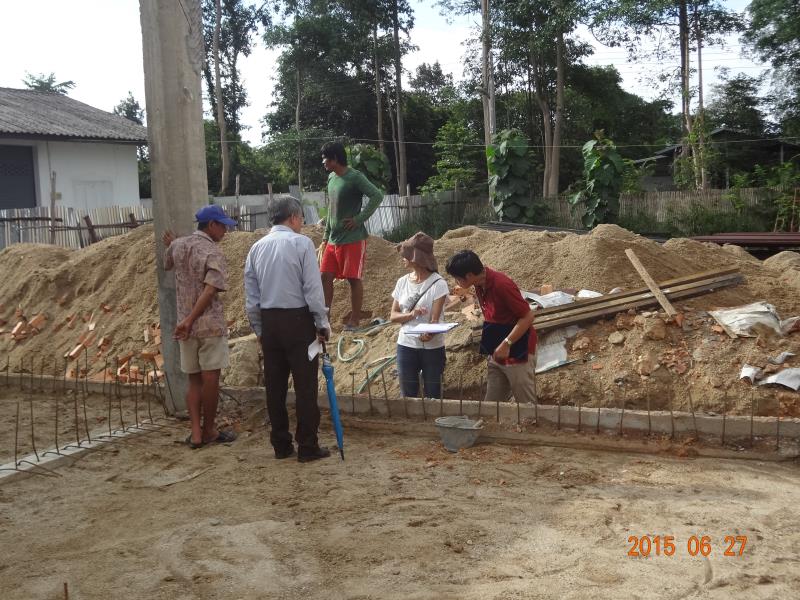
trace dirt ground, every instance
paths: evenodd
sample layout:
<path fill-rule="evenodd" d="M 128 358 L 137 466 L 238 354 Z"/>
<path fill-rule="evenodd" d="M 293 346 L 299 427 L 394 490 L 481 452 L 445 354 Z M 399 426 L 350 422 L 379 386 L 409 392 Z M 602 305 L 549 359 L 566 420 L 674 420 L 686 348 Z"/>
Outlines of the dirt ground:
<path fill-rule="evenodd" d="M 346 462 L 335 458 L 304 465 L 293 460 L 276 461 L 267 447 L 263 408 L 246 407 L 239 441 L 192 451 L 179 444 L 186 432 L 185 425 L 137 436 L 85 455 L 59 469 L 60 478 L 28 476 L 0 485 L 0 599 L 61 599 L 66 581 L 71 599 L 146 598 L 160 599 L 431 598 L 486 599 L 557 598 L 791 598 L 800 595 L 800 473 L 797 462 L 776 463 L 591 452 L 559 448 L 482 444 L 454 455 L 445 451 L 437 440 L 408 434 L 372 434 L 346 420 Z M 628 557 L 630 535 L 674 535 L 676 550 L 673 556 Z M 709 558 L 691 557 L 686 545 L 691 535 L 712 537 Z M 742 556 L 724 557 L 726 535 L 748 537 Z M 322 423 L 322 442 L 333 445 L 329 424 Z"/>

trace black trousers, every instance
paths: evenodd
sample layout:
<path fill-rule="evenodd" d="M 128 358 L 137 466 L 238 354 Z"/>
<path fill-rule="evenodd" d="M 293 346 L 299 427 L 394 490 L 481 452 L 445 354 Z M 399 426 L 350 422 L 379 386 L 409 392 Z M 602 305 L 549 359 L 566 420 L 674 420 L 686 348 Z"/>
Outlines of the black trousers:
<path fill-rule="evenodd" d="M 267 409 L 271 424 L 270 441 L 275 450 L 280 452 L 289 450 L 292 446 L 292 436 L 289 430 L 289 419 L 286 403 L 289 373 L 291 373 L 295 392 L 297 425 L 295 435 L 299 454 L 312 452 L 318 448 L 317 434 L 320 422 L 320 413 L 318 405 L 318 357 L 308 361 L 308 347 L 317 336 L 313 317 L 307 308 L 294 309 L 262 309 L 262 349 L 263 353 Z"/>

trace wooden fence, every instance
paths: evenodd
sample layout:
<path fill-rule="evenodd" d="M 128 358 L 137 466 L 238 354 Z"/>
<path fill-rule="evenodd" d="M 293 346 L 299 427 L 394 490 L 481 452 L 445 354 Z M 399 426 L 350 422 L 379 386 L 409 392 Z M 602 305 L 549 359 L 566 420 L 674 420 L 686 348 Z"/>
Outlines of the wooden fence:
<path fill-rule="evenodd" d="M 152 221 L 152 209 L 141 206 L 117 206 L 96 208 L 87 212 L 65 207 L 56 207 L 52 214 L 49 206 L 32 208 L 0 210 L 0 249 L 15 243 L 31 243 L 54 244 L 70 248 L 82 248 L 99 239 L 121 234 L 140 224 Z"/>
<path fill-rule="evenodd" d="M 734 214 L 739 210 L 730 199 L 734 190 L 713 190 L 647 192 L 639 194 L 623 194 L 620 198 L 619 221 L 642 219 L 650 223 L 661 225 L 664 230 L 675 229 L 679 230 L 684 227 L 687 216 L 691 211 L 700 208 L 711 213 L 722 214 Z M 581 206 L 573 208 L 569 203 L 566 195 L 534 200 L 545 209 L 545 224 L 578 229 L 583 228 L 581 218 L 585 212 Z M 735 191 L 736 201 L 744 213 L 763 206 L 770 201 L 773 190 L 762 188 L 747 188 Z"/>
<path fill-rule="evenodd" d="M 51 216 L 49 207 L 0 211 L 0 248 L 16 243 L 51 243 L 72 248 L 86 247 L 93 241 L 127 232 L 135 225 L 152 221 L 152 207 L 136 205 L 98 208 L 85 212 L 70 208 L 57 207 Z M 686 215 L 698 207 L 711 213 L 722 215 L 751 211 L 770 203 L 774 191 L 762 188 L 752 188 L 736 191 L 738 208 L 730 199 L 731 190 L 713 190 L 678 192 L 650 192 L 620 197 L 620 221 L 640 219 L 664 228 L 659 231 L 682 230 L 686 225 Z M 371 235 L 386 236 L 408 222 L 419 223 L 435 219 L 438 229 L 443 230 L 490 219 L 487 196 L 446 191 L 434 195 L 402 197 L 388 194 L 365 224 Z M 266 195 L 261 203 L 255 196 L 247 204 L 235 204 L 235 199 L 225 197 L 221 203 L 230 214 L 238 218 L 240 231 L 253 231 L 270 227 Z M 540 224 L 576 229 L 582 229 L 581 217 L 584 210 L 573 208 L 564 196 L 549 198 L 540 198 L 533 201 L 543 208 L 544 216 Z M 320 211 L 326 204 L 323 192 L 307 192 L 302 195 L 306 223 L 317 223 L 320 219 Z M 87 216 L 92 225 L 93 233 L 89 228 Z"/>

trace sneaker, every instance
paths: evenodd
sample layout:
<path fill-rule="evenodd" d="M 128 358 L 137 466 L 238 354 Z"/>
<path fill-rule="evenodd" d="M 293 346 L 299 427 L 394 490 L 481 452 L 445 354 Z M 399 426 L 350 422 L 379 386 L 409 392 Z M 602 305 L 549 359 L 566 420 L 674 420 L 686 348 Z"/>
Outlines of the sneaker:
<path fill-rule="evenodd" d="M 318 447 L 313 451 L 309 453 L 298 453 L 297 461 L 302 463 L 309 462 L 329 457 L 332 453 L 326 448 L 322 447 Z"/>

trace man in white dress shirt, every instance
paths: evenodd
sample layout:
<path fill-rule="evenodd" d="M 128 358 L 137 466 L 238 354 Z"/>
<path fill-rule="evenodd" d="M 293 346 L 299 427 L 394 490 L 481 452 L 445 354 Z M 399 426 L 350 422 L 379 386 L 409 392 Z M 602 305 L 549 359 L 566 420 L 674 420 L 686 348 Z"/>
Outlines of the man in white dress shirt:
<path fill-rule="evenodd" d="M 263 351 L 267 408 L 271 424 L 270 441 L 278 459 L 289 458 L 295 454 L 286 403 L 289 373 L 294 383 L 297 424 L 295 435 L 298 461 L 308 462 L 329 456 L 331 451 L 319 446 L 317 436 L 320 420 L 318 404 L 318 357 L 308 360 L 308 347 L 315 340 L 328 341 L 330 329 L 315 248 L 311 239 L 300 233 L 303 223 L 302 205 L 292 197 L 275 200 L 270 206 L 272 230 L 252 246 L 246 259 L 244 278 L 247 314 L 253 330 L 260 339 Z"/>

